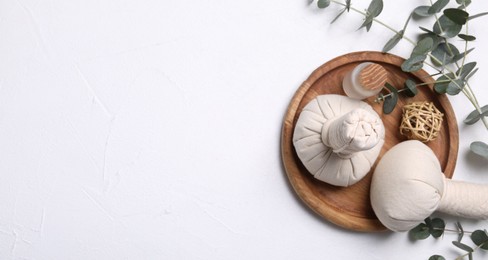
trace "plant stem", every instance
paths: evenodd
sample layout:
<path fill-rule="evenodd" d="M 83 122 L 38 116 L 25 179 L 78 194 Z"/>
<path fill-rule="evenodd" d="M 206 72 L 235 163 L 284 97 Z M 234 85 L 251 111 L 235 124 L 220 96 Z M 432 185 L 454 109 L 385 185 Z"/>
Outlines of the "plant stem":
<path fill-rule="evenodd" d="M 436 230 L 445 231 L 459 234 L 460 232 L 457 230 L 450 229 L 444 228 L 445 229 L 439 228 L 433 228 Z M 470 234 L 474 232 L 470 231 L 464 231 L 464 233 L 467 233 Z"/>
<path fill-rule="evenodd" d="M 380 20 L 373 18 L 373 22 L 374 21 L 379 24 L 390 30 L 396 34 L 399 34 L 399 31 L 398 31 Z M 350 9 L 366 17 L 367 15 L 367 13 L 355 8 L 355 7 L 350 6 Z M 402 38 L 411 43 L 415 45 L 417 44 L 411 39 L 403 35 Z M 331 0 L 333 3 L 346 7 L 346 4 L 343 3 L 336 0 Z"/>

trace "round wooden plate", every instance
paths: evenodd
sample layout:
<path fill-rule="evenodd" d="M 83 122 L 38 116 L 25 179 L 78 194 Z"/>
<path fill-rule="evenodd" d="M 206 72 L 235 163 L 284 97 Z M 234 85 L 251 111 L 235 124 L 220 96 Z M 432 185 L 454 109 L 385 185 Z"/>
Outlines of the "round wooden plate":
<path fill-rule="evenodd" d="M 376 52 L 355 52 L 338 57 L 317 68 L 300 87 L 295 94 L 290 103 L 285 116 L 282 130 L 281 143 L 282 160 L 289 180 L 294 189 L 303 202 L 319 215 L 335 224 L 348 229 L 359 231 L 382 231 L 387 230 L 376 217 L 370 204 L 369 190 L 372 174 L 377 163 L 384 153 L 397 143 L 407 139 L 399 133 L 402 106 L 413 101 L 432 101 L 435 105 L 444 115 L 442 129 L 437 139 L 427 143 L 439 159 L 444 174 L 449 178 L 453 176 L 458 150 L 458 131 L 457 124 L 453 110 L 446 96 L 436 94 L 432 89 L 432 84 L 418 87 L 419 92 L 414 98 L 407 98 L 400 94 L 399 101 L 396 108 L 391 114 L 385 115 L 382 111 L 382 103 L 374 103 L 375 96 L 365 100 L 381 117 L 385 126 L 386 136 L 384 145 L 377 160 L 372 169 L 361 181 L 349 187 L 336 187 L 315 179 L 305 168 L 297 156 L 294 148 L 292 139 L 295 124 L 303 107 L 311 100 L 318 95 L 329 94 L 345 94 L 342 88 L 342 81 L 345 74 L 359 64 L 368 61 L 381 64 L 389 73 L 388 82 L 400 90 L 408 77 L 419 83 L 423 82 L 428 83 L 435 81 L 423 70 L 413 73 L 404 73 L 400 67 L 404 60 L 398 56 Z"/>

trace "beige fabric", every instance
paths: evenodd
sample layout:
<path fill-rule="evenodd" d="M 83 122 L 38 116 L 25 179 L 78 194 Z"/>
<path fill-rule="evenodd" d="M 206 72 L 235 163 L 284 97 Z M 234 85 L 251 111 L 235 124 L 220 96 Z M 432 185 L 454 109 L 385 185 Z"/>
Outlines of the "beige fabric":
<path fill-rule="evenodd" d="M 445 179 L 445 183 L 443 196 L 439 205 L 438 210 L 449 214 L 466 218 L 481 219 L 488 219 L 488 185 L 484 184 L 477 184 Z"/>
<path fill-rule="evenodd" d="M 388 228 L 395 231 L 406 231 L 414 227 L 435 211 L 438 206 L 444 190 L 444 186 L 443 175 L 437 158 L 431 150 L 419 141 L 414 140 L 403 142 L 395 146 L 385 153 L 376 167 L 372 180 L 370 193 L 372 206 L 379 220 Z"/>
<path fill-rule="evenodd" d="M 308 171 L 320 180 L 336 186 L 350 186 L 364 177 L 370 170 L 377 158 L 384 142 L 384 127 L 378 115 L 367 103 L 339 95 L 321 95 L 309 102 L 302 110 L 295 126 L 293 140 L 296 152 L 301 161 Z"/>
<path fill-rule="evenodd" d="M 488 185 L 475 184 L 447 179 L 441 171 L 440 163 L 435 155 L 429 147 L 417 140 L 410 140 L 396 145 L 386 153 L 376 167 L 372 180 L 370 193 L 372 207 L 378 218 L 387 228 L 396 231 L 407 231 L 419 224 L 436 210 L 456 216 L 478 219 L 488 219 Z"/>

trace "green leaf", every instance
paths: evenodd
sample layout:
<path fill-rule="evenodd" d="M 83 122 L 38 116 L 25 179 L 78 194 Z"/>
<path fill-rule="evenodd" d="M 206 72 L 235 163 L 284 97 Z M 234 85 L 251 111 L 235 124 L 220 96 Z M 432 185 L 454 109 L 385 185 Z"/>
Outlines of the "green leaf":
<path fill-rule="evenodd" d="M 394 48 L 403 37 L 404 31 L 402 30 L 397 33 L 387 42 L 383 48 L 382 52 L 386 53 L 387 52 Z"/>
<path fill-rule="evenodd" d="M 474 243 L 481 248 L 485 250 L 488 250 L 488 236 L 486 232 L 482 230 L 476 230 L 471 234 L 471 238 Z"/>
<path fill-rule="evenodd" d="M 373 21 L 373 19 L 379 15 L 382 12 L 383 8 L 383 1 L 381 0 L 372 0 L 367 10 L 367 14 L 366 15 L 365 20 L 361 26 L 358 28 L 360 29 L 364 27 L 366 27 L 367 31 L 369 31 L 372 25 Z"/>
<path fill-rule="evenodd" d="M 467 252 L 473 252 L 474 250 L 469 246 L 463 243 L 456 241 L 451 242 L 457 247 Z"/>
<path fill-rule="evenodd" d="M 330 4 L 330 0 L 318 0 L 317 5 L 320 8 L 325 8 L 329 6 Z"/>
<path fill-rule="evenodd" d="M 438 45 L 444 42 L 444 38 L 438 36 L 434 33 L 431 31 L 428 32 L 424 34 L 420 34 L 419 36 L 419 40 L 426 38 L 431 38 L 433 42 L 433 46 L 432 49 L 438 48 L 437 47 Z M 422 31 L 422 27 L 420 27 L 421 29 Z"/>
<path fill-rule="evenodd" d="M 450 64 L 454 62 L 454 58 L 459 54 L 459 50 L 453 45 L 449 43 L 448 44 L 444 43 L 440 43 L 431 53 L 434 58 L 435 56 L 435 59 L 431 57 L 431 61 L 437 66 L 444 66 Z M 440 61 L 441 63 L 438 62 Z"/>
<path fill-rule="evenodd" d="M 432 218 L 431 228 L 429 231 L 431 235 L 435 238 L 441 237 L 444 232 L 445 227 L 445 223 L 442 219 L 438 218 L 434 218 L 433 220 Z"/>
<path fill-rule="evenodd" d="M 449 0 L 438 0 L 429 8 L 428 13 L 430 14 L 434 14 L 440 12 L 449 2 Z"/>
<path fill-rule="evenodd" d="M 445 258 L 443 256 L 439 255 L 433 255 L 427 260 L 445 260 Z"/>
<path fill-rule="evenodd" d="M 425 55 L 418 55 L 411 57 L 404 62 L 402 63 L 401 67 L 404 72 L 412 72 L 420 70 L 423 66 L 423 63 L 427 56 Z"/>
<path fill-rule="evenodd" d="M 482 116 L 477 110 L 473 110 L 463 121 L 464 123 L 468 125 L 472 125 L 480 120 Z"/>
<path fill-rule="evenodd" d="M 366 29 L 368 32 L 371 27 L 373 22 L 374 17 L 372 15 L 368 14 L 367 14 L 363 23 L 358 29 L 358 30 L 364 27 L 366 27 Z"/>
<path fill-rule="evenodd" d="M 429 229 L 429 230 L 433 228 L 432 224 L 432 220 L 431 217 L 426 217 L 428 218 L 424 219 L 424 221 Z"/>
<path fill-rule="evenodd" d="M 443 14 L 435 23 L 433 27 L 433 32 L 443 37 L 450 38 L 454 37 L 461 31 L 462 27 L 461 25 L 455 23 Z"/>
<path fill-rule="evenodd" d="M 461 242 L 462 239 L 464 235 L 464 230 L 460 222 L 458 220 L 456 223 L 456 226 L 459 232 L 458 236 L 458 240 L 456 241 Z"/>
<path fill-rule="evenodd" d="M 441 94 L 445 94 L 447 90 L 448 86 L 451 81 L 451 79 L 454 79 L 455 77 L 453 73 L 448 73 L 448 74 L 440 76 L 436 81 L 434 85 L 434 89 L 437 93 Z"/>
<path fill-rule="evenodd" d="M 411 79 L 407 79 L 404 84 L 405 88 L 405 94 L 409 97 L 414 97 L 418 92 L 418 90 L 415 82 Z"/>
<path fill-rule="evenodd" d="M 475 62 L 471 62 L 466 64 L 460 68 L 458 70 L 456 73 L 461 80 L 465 80 L 466 78 L 476 66 L 478 64 Z"/>
<path fill-rule="evenodd" d="M 429 53 L 432 49 L 434 43 L 432 39 L 428 37 L 420 40 L 414 48 L 412 52 L 412 56 L 423 55 L 425 55 Z"/>
<path fill-rule="evenodd" d="M 477 68 L 473 70 L 470 74 L 466 76 L 465 80 L 468 81 L 478 70 L 478 68 Z"/>
<path fill-rule="evenodd" d="M 464 87 L 465 83 L 463 80 L 459 79 L 455 79 L 450 82 L 449 83 L 446 90 L 446 93 L 450 95 L 457 95 Z"/>
<path fill-rule="evenodd" d="M 459 61 L 460 60 L 465 56 L 467 56 L 470 52 L 474 50 L 474 48 L 472 48 L 470 49 L 465 52 L 461 53 L 457 55 L 455 55 L 454 59 L 453 57 L 453 62 Z"/>
<path fill-rule="evenodd" d="M 368 11 L 369 15 L 370 14 L 374 17 L 376 17 L 382 12 L 383 8 L 383 1 L 381 0 L 372 0 L 372 1 L 369 6 L 367 11 Z"/>
<path fill-rule="evenodd" d="M 430 236 L 429 229 L 425 223 L 421 223 L 409 231 L 409 234 L 412 239 L 417 240 L 423 240 L 429 237 Z"/>
<path fill-rule="evenodd" d="M 471 151 L 478 155 L 482 156 L 483 157 L 488 158 L 488 145 L 485 143 L 480 141 L 476 141 L 476 142 L 471 143 L 470 147 Z"/>
<path fill-rule="evenodd" d="M 413 11 L 414 14 L 421 17 L 428 17 L 433 15 L 434 14 L 430 14 L 428 11 L 430 7 L 431 6 L 417 6 Z"/>
<path fill-rule="evenodd" d="M 466 41 L 472 41 L 476 40 L 476 37 L 471 35 L 462 34 L 458 34 L 458 37 Z"/>
<path fill-rule="evenodd" d="M 471 125 L 475 123 L 480 120 L 483 116 L 488 116 L 488 105 L 486 105 L 480 108 L 481 112 L 481 113 L 477 110 L 476 109 L 469 114 L 463 122 L 466 124 Z"/>
<path fill-rule="evenodd" d="M 394 87 L 388 83 L 385 83 L 385 86 L 390 90 L 390 94 L 392 94 L 384 99 L 383 108 L 383 112 L 386 114 L 390 114 L 394 109 L 398 101 L 398 90 Z"/>
<path fill-rule="evenodd" d="M 369 31 L 372 26 L 373 22 L 372 21 L 368 23 L 364 26 L 366 26 L 366 30 Z"/>
<path fill-rule="evenodd" d="M 463 25 L 466 23 L 469 16 L 469 14 L 465 11 L 460 9 L 454 8 L 448 8 L 443 11 L 444 15 L 450 19 L 450 20 L 459 25 Z"/>
<path fill-rule="evenodd" d="M 484 13 L 480 13 L 472 16 L 469 16 L 467 20 L 471 20 L 477 18 L 488 14 L 488 12 L 482 12 Z"/>

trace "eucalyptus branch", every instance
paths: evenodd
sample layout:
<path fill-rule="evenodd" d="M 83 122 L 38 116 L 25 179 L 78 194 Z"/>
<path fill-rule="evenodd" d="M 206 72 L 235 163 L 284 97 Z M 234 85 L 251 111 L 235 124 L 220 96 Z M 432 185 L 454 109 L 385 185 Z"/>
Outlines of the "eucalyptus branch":
<path fill-rule="evenodd" d="M 367 32 L 373 23 L 379 24 L 395 34 L 385 45 L 382 52 L 389 52 L 402 38 L 414 46 L 411 57 L 402 64 L 402 69 L 406 72 L 413 72 L 419 70 L 425 65 L 438 72 L 439 76 L 434 85 L 435 91 L 441 94 L 455 95 L 462 92 L 475 109 L 465 120 L 469 125 L 481 120 L 488 131 L 488 106 L 481 107 L 468 81 L 477 70 L 475 62 L 466 63 L 467 54 L 472 51 L 468 49 L 468 41 L 475 40 L 474 36 L 469 35 L 468 21 L 488 14 L 488 12 L 480 13 L 470 17 L 465 8 L 472 0 L 456 0 L 460 8 L 446 8 L 450 0 L 429 0 L 431 6 L 419 6 L 410 14 L 402 30 L 397 30 L 376 17 L 381 13 L 383 6 L 383 0 L 372 0 L 367 10 L 363 11 L 351 6 L 352 1 L 348 0 L 344 3 L 338 0 L 318 0 L 318 7 L 325 8 L 332 3 L 345 7 L 332 22 L 336 20 L 340 15 L 346 11 L 352 10 L 366 18 L 360 28 L 366 27 Z M 435 20 L 432 31 L 421 27 L 422 31 L 427 32 L 427 36 L 430 40 L 424 38 L 417 42 L 405 35 L 405 31 L 413 14 L 425 17 L 433 16 Z M 488 144 L 480 142 L 474 142 L 470 146 L 475 153 L 488 158 Z M 460 53 L 455 46 L 449 43 L 449 39 L 457 36 L 465 40 L 464 47 L 464 53 Z M 394 91 L 379 97 L 375 101 L 387 101 L 387 98 L 397 95 L 399 91 Z M 388 100 L 394 105 L 382 106 L 391 112 L 397 101 Z M 465 25 L 465 35 L 458 34 Z M 428 57 L 433 63 L 427 62 Z M 454 66 L 457 70 L 450 68 Z M 439 16 L 441 12 L 445 13 Z M 439 44 L 442 39 L 443 43 Z M 462 62 L 458 63 L 461 58 Z"/>
<path fill-rule="evenodd" d="M 447 232 L 454 233 L 458 235 L 457 239 L 451 243 L 458 248 L 464 250 L 466 253 L 457 257 L 456 259 L 461 259 L 466 256 L 470 256 L 470 260 L 474 252 L 479 249 L 488 250 L 488 234 L 486 230 L 465 231 L 462 226 L 460 222 L 456 223 L 457 230 L 451 229 L 446 228 L 446 224 L 444 220 L 440 218 L 435 218 L 427 217 L 423 223 L 421 223 L 409 231 L 410 237 L 415 240 L 422 240 L 426 239 L 431 236 L 434 238 L 438 238 L 442 236 Z M 463 241 L 465 234 L 469 234 L 469 236 L 474 244 L 474 246 L 470 246 Z M 428 259 L 445 259 L 443 256 L 435 255 Z"/>
<path fill-rule="evenodd" d="M 399 31 L 398 31 L 392 27 L 387 24 L 376 18 L 373 18 L 373 21 L 383 26 L 396 34 L 399 34 Z M 350 10 L 352 10 L 366 17 L 369 15 L 367 13 L 355 8 L 356 7 L 350 6 L 349 5 Z M 403 35 L 402 38 L 414 45 L 416 45 L 415 41 L 414 41 L 408 37 Z M 348 6 L 344 3 L 340 2 L 336 0 L 331 0 L 331 2 L 342 6 L 346 7 Z"/>

